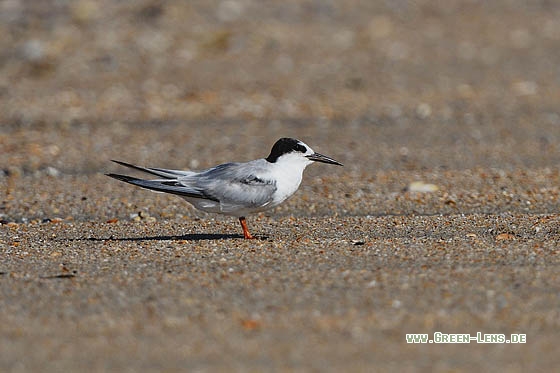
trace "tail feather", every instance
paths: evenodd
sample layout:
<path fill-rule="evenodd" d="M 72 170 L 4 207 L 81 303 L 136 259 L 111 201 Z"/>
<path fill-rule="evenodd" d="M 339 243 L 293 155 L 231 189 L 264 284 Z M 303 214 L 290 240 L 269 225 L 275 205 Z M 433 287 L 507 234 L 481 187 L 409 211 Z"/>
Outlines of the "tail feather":
<path fill-rule="evenodd" d="M 116 160 L 111 161 L 120 165 L 141 171 L 168 179 L 174 179 L 181 176 L 187 176 L 193 172 L 187 171 L 173 170 L 169 169 L 155 168 L 151 168 L 139 166 L 124 162 Z"/>

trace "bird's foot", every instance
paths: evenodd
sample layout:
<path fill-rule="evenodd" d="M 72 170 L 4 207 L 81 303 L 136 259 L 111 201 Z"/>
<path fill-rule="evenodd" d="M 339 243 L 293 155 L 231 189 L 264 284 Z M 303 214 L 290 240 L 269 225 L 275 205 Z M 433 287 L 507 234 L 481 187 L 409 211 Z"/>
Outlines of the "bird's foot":
<path fill-rule="evenodd" d="M 244 232 L 244 238 L 247 239 L 255 239 L 258 237 L 253 236 L 247 231 L 248 232 Z"/>

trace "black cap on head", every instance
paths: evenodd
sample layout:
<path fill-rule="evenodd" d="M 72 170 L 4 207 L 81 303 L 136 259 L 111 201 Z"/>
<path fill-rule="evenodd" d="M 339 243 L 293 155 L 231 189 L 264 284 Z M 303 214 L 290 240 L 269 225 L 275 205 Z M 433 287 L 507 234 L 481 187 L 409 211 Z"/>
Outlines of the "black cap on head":
<path fill-rule="evenodd" d="M 273 146 L 270 155 L 265 159 L 271 163 L 275 163 L 279 157 L 285 154 L 292 152 L 297 152 L 306 153 L 308 149 L 297 140 L 292 138 L 280 138 Z"/>

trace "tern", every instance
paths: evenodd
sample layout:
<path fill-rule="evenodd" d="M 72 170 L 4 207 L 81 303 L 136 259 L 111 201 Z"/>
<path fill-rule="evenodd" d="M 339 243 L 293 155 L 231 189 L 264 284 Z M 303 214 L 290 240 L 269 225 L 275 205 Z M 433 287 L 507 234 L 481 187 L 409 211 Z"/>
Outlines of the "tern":
<path fill-rule="evenodd" d="M 158 179 L 142 179 L 124 175 L 110 173 L 106 175 L 115 179 L 150 190 L 178 195 L 190 203 L 197 209 L 207 212 L 223 214 L 238 217 L 245 239 L 255 238 L 248 230 L 245 216 L 268 210 L 277 206 L 295 193 L 301 183 L 304 169 L 313 162 L 319 162 L 343 166 L 341 163 L 327 156 L 315 152 L 303 142 L 292 138 L 281 138 L 273 146 L 268 157 L 242 163 L 235 162 L 222 164 L 199 172 L 143 167 L 115 160 L 112 162 L 137 170 L 158 176 Z"/>

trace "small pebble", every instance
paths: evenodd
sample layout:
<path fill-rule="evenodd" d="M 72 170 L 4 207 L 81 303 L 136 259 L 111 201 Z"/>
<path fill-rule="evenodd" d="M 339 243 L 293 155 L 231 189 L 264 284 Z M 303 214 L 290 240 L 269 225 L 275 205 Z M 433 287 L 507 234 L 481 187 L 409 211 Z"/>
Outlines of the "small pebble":
<path fill-rule="evenodd" d="M 413 192 L 426 193 L 435 192 L 439 190 L 439 188 L 437 185 L 423 182 L 424 181 L 416 181 L 410 183 L 407 188 L 408 191 Z"/>

